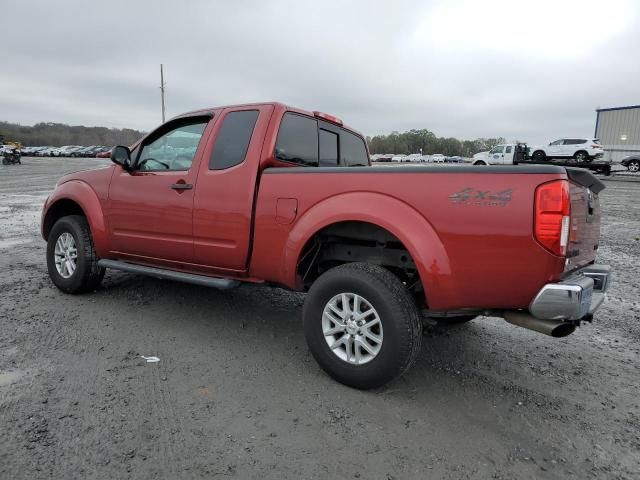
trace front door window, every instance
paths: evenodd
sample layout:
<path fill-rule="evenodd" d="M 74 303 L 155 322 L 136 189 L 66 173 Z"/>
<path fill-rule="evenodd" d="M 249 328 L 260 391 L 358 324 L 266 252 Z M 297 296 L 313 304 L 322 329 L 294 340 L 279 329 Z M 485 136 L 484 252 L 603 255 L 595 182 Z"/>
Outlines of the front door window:
<path fill-rule="evenodd" d="M 200 121 L 198 122 L 180 126 L 162 135 L 143 146 L 136 163 L 136 170 L 145 171 L 161 171 L 172 170 L 185 171 L 190 169 L 195 154 L 207 122 Z"/>

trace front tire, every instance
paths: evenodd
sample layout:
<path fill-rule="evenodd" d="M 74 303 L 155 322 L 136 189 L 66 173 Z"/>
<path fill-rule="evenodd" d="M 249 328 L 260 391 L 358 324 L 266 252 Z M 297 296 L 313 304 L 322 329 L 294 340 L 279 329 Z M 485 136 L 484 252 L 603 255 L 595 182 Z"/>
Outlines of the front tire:
<path fill-rule="evenodd" d="M 405 285 L 389 271 L 379 266 L 362 263 L 350 263 L 333 268 L 321 276 L 312 286 L 306 298 L 303 310 L 304 332 L 310 351 L 322 369 L 338 382 L 359 389 L 369 389 L 379 387 L 400 376 L 413 364 L 420 350 L 422 335 L 422 323 L 414 300 Z"/>
<path fill-rule="evenodd" d="M 630 172 L 636 172 L 640 171 L 640 161 L 638 160 L 631 160 L 628 165 L 628 167 L 627 167 Z"/>
<path fill-rule="evenodd" d="M 66 293 L 76 294 L 96 290 L 105 274 L 105 269 L 98 266 L 98 261 L 89 226 L 85 217 L 74 215 L 60 218 L 54 225 L 49 234 L 47 248 L 47 265 L 50 278 L 56 287 Z"/>

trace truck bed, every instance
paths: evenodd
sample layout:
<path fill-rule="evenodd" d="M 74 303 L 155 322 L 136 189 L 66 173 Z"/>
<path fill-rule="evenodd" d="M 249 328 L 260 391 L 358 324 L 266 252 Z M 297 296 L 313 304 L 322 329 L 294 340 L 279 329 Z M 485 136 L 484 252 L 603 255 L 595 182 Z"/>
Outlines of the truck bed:
<path fill-rule="evenodd" d="M 390 168 L 384 167 L 321 168 L 270 168 L 263 172 L 256 202 L 254 243 L 251 264 L 251 275 L 298 288 L 296 273 L 291 260 L 302 251 L 311 234 L 329 224 L 349 220 L 375 223 L 386 229 L 402 241 L 415 259 L 432 310 L 452 310 L 458 308 L 524 308 L 544 283 L 558 280 L 564 270 L 564 259 L 548 252 L 533 237 L 534 192 L 537 186 L 548 181 L 567 178 L 567 169 L 546 164 L 522 166 L 453 166 Z M 294 218 L 286 219 L 278 208 L 288 202 L 296 205 Z M 283 264 L 274 269 L 273 257 L 285 259 Z"/>

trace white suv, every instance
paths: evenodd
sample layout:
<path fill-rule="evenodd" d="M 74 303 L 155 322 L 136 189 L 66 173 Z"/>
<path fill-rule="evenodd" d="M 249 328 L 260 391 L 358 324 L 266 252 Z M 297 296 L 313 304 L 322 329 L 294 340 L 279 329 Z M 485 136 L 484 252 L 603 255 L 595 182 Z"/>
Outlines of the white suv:
<path fill-rule="evenodd" d="M 597 138 L 563 138 L 550 143 L 548 146 L 540 147 L 530 147 L 530 156 L 537 161 L 541 161 L 547 159 L 567 159 L 572 158 L 579 162 L 589 162 L 604 155 L 604 151 Z"/>

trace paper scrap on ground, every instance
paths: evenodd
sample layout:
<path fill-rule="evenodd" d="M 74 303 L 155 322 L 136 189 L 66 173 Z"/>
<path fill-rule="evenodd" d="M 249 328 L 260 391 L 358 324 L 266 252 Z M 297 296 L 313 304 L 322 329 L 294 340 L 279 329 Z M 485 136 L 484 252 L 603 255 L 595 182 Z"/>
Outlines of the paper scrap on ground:
<path fill-rule="evenodd" d="M 154 356 L 145 357 L 147 356 L 141 356 L 141 358 L 145 359 L 147 363 L 155 363 L 160 361 L 159 357 Z"/>

